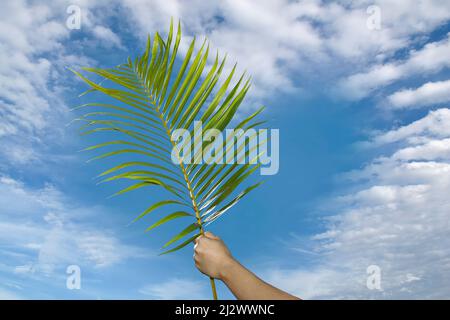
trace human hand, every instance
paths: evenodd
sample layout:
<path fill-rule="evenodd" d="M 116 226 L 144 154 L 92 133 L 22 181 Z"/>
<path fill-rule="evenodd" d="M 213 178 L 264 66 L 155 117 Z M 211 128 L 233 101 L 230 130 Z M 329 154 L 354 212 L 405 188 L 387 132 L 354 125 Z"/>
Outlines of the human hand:
<path fill-rule="evenodd" d="M 194 249 L 194 259 L 196 267 L 203 273 L 213 278 L 223 279 L 226 269 L 235 261 L 225 244 L 221 239 L 210 232 L 206 232 L 205 234 L 196 238 Z"/>

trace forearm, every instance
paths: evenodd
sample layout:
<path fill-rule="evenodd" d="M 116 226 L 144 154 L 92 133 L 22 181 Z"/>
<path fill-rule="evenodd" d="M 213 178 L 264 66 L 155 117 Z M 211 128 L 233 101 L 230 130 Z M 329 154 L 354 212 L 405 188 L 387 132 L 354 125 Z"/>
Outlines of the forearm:
<path fill-rule="evenodd" d="M 203 273 L 213 278 L 217 278 L 223 281 L 236 297 L 237 299 L 248 300 L 293 300 L 298 298 L 276 288 L 260 279 L 234 259 L 228 249 L 220 238 L 207 231 L 206 233 L 195 240 L 194 253 L 194 259 L 196 267 Z"/>
<path fill-rule="evenodd" d="M 224 266 L 221 279 L 236 297 L 237 299 L 248 300 L 293 300 L 298 298 L 276 288 L 260 279 L 254 274 L 244 267 L 237 261 L 232 259 Z"/>

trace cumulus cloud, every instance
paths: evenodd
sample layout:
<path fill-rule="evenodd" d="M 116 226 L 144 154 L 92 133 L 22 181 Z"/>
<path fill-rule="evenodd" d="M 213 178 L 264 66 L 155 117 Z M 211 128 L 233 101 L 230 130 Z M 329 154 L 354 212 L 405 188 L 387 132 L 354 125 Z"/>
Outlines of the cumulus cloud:
<path fill-rule="evenodd" d="M 129 258 L 140 258 L 146 256 L 143 250 L 137 247 L 125 244 L 117 238 L 112 230 L 98 228 L 89 222 L 89 218 L 98 217 L 104 209 L 100 208 L 86 208 L 71 204 L 69 199 L 52 185 L 47 185 L 41 188 L 35 189 L 27 187 L 21 182 L 6 176 L 0 176 L 0 204 L 1 208 L 0 229 L 0 240 L 3 244 L 0 256 L 9 255 L 9 251 L 4 249 L 11 248 L 22 254 L 12 259 L 4 259 L 8 262 L 7 271 L 15 273 L 52 274 L 56 268 L 65 267 L 71 263 L 93 268 L 101 268 L 115 265 Z"/>
<path fill-rule="evenodd" d="M 441 132 L 434 124 L 441 122 L 440 126 L 450 127 L 450 109 L 440 109 L 411 124 L 376 136 L 372 146 L 377 147 L 396 142 L 396 147 L 392 153 L 378 157 L 361 169 L 347 173 L 344 177 L 353 183 L 349 192 L 332 199 L 326 209 L 334 213 L 327 219 L 325 231 L 313 236 L 313 246 L 321 256 L 320 264 L 310 269 L 271 270 L 265 272 L 271 281 L 302 297 L 311 298 L 378 298 L 389 299 L 416 298 L 420 299 L 445 298 L 449 297 L 450 265 L 450 200 L 448 193 L 450 186 L 450 131 Z M 368 277 L 367 268 L 372 265 L 378 266 L 381 271 L 381 290 L 369 290 L 366 283 Z"/>
<path fill-rule="evenodd" d="M 0 58 L 3 62 L 0 67 L 0 139 L 2 146 L 0 153 L 4 163 L 23 164 L 35 160 L 37 156 L 33 146 L 41 144 L 40 139 L 49 128 L 49 124 L 63 117 L 64 109 L 59 107 L 64 105 L 59 96 L 54 94 L 48 84 L 51 74 L 51 62 L 47 59 L 38 55 L 39 45 L 26 35 L 35 34 L 33 29 L 37 28 L 38 24 L 33 24 L 22 26 L 15 20 L 1 18 L 3 24 L 0 28 Z M 23 15 L 30 16 L 26 21 L 33 20 L 33 8 L 25 9 L 19 5 L 21 1 L 2 3 L 1 14 L 5 15 L 9 12 L 19 12 Z M 64 37 L 63 33 L 43 33 L 42 40 L 49 51 L 54 47 L 47 44 L 55 37 Z"/>
<path fill-rule="evenodd" d="M 173 278 L 161 283 L 155 283 L 145 286 L 139 290 L 139 294 L 140 293 L 153 299 L 169 300 L 184 299 L 207 299 L 207 296 L 205 292 L 205 286 L 203 282 L 192 280 L 186 279 Z"/>
<path fill-rule="evenodd" d="M 286 91 L 304 89 L 308 83 L 320 83 L 323 88 L 323 79 L 327 79 L 326 86 L 333 86 L 339 77 L 343 77 L 340 93 L 344 96 L 359 98 L 368 94 L 372 88 L 407 75 L 403 75 L 404 71 L 389 63 L 384 67 L 385 61 L 393 57 L 396 52 L 414 43 L 414 37 L 431 31 L 450 18 L 449 4 L 438 1 L 430 1 L 419 4 L 413 1 L 394 2 L 390 1 L 331 2 L 312 0 L 295 2 L 287 1 L 259 1 L 257 5 L 250 1 L 235 0 L 223 1 L 196 1 L 187 3 L 183 1 L 154 1 L 126 0 L 123 5 L 131 12 L 129 19 L 138 24 L 142 37 L 152 30 L 165 30 L 171 16 L 182 19 L 185 35 L 205 35 L 211 40 L 213 47 L 229 53 L 232 59 L 238 60 L 241 70 L 246 69 L 253 76 L 254 86 L 252 94 L 257 97 L 266 97 L 277 91 Z M 418 69 L 420 61 L 425 69 L 430 70 L 436 67 L 430 64 L 448 63 L 443 53 L 448 53 L 448 48 L 434 48 L 434 46 L 444 46 L 447 42 L 427 45 L 421 54 L 411 54 L 411 65 L 404 69 Z M 381 27 L 378 31 L 367 27 L 367 22 L 370 17 L 367 8 L 374 5 L 380 10 Z M 362 73 L 354 75 L 355 70 Z M 306 88 L 312 90 L 314 86 Z"/>
<path fill-rule="evenodd" d="M 351 64 L 354 66 L 364 66 L 359 61 L 372 63 L 379 59 L 391 58 L 392 53 L 413 43 L 412 36 L 429 32 L 441 25 L 450 18 L 449 5 L 437 0 L 418 3 L 412 0 L 400 1 L 379 0 L 375 1 L 368 0 L 355 2 L 340 1 L 336 3 L 328 4 L 324 1 L 309 1 L 319 6 L 322 20 L 325 25 L 329 24 L 332 27 L 325 30 L 331 32 L 328 41 L 333 50 L 347 56 L 359 59 Z M 379 17 L 379 28 L 367 27 L 368 20 Z"/>
<path fill-rule="evenodd" d="M 238 60 L 238 67 L 241 72 L 247 70 L 252 77 L 254 85 L 250 93 L 253 97 L 267 96 L 277 90 L 289 90 L 294 87 L 289 70 L 304 57 L 314 55 L 318 57 L 321 45 L 321 40 L 318 31 L 314 30 L 308 22 L 297 19 L 300 9 L 293 3 L 286 1 L 279 2 L 267 1 L 260 1 L 256 7 L 252 1 L 196 1 L 188 3 L 183 1 L 145 1 L 127 0 L 124 5 L 131 13 L 129 19 L 137 23 L 143 36 L 155 30 L 166 30 L 171 16 L 182 21 L 184 35 L 189 40 L 194 34 L 199 40 L 206 36 L 210 40 L 214 50 L 218 49 L 222 54 L 227 53 L 230 67 Z M 185 51 L 187 47 L 187 41 L 184 46 Z M 149 20 L 149 15 L 155 18 Z"/>
<path fill-rule="evenodd" d="M 395 92 L 387 97 L 387 101 L 390 107 L 397 109 L 408 108 L 417 108 L 427 106 L 439 105 L 450 101 L 450 79 L 445 81 L 428 82 L 415 89 L 406 89 Z"/>
<path fill-rule="evenodd" d="M 332 3 L 316 0 L 307 0 L 299 2 L 263 0 L 256 5 L 250 1 L 196 1 L 188 3 L 181 1 L 154 1 L 128 0 L 121 2 L 98 1 L 94 2 L 79 0 L 72 3 L 80 7 L 82 15 L 81 32 L 72 32 L 65 25 L 67 2 L 54 0 L 52 5 L 23 1 L 1 3 L 0 56 L 6 63 L 0 68 L 0 116 L 0 137 L 21 137 L 22 143 L 32 146 L 50 130 L 61 130 L 55 123 L 66 110 L 60 85 L 53 87 L 62 77 L 62 70 L 66 65 L 95 64 L 95 59 L 86 63 L 82 45 L 71 46 L 71 38 L 75 33 L 82 38 L 81 42 L 73 41 L 74 45 L 98 42 L 109 47 L 123 48 L 122 40 L 110 27 L 108 21 L 121 15 L 120 25 L 122 29 L 131 26 L 143 38 L 148 32 L 166 31 L 170 17 L 181 18 L 187 40 L 195 34 L 199 37 L 208 36 L 214 48 L 229 53 L 230 59 L 238 61 L 240 70 L 247 70 L 252 77 L 254 86 L 250 93 L 255 98 L 270 97 L 276 92 L 291 92 L 296 89 L 302 94 L 315 90 L 316 84 L 331 88 L 339 77 L 344 77 L 339 87 L 346 97 L 362 98 L 377 88 L 414 74 L 435 72 L 449 63 L 445 58 L 449 52 L 448 39 L 426 45 L 420 50 L 411 52 L 407 62 L 385 62 L 398 51 L 413 43 L 416 36 L 426 34 L 449 19 L 448 3 L 440 1 L 417 2 L 364 1 L 350 4 L 346 1 Z M 381 30 L 372 30 L 367 27 L 367 8 L 371 5 L 379 6 L 381 17 Z M 35 159 L 38 154 L 21 157 L 23 161 Z M 362 70 L 354 75 L 355 70 Z"/>
<path fill-rule="evenodd" d="M 449 40 L 426 44 L 421 50 L 411 52 L 408 61 L 377 64 L 411 43 L 414 36 L 429 32 L 450 18 L 447 2 L 431 1 L 417 4 L 414 0 L 395 3 L 388 1 L 366 1 L 349 4 L 345 1 L 331 3 L 315 0 L 297 2 L 260 0 L 256 7 L 252 1 L 197 1 L 188 3 L 181 1 L 154 1 L 126 0 L 119 5 L 102 2 L 73 1 L 82 9 L 82 30 L 91 32 L 95 39 L 108 46 L 123 48 L 122 41 L 105 22 L 109 18 L 115 17 L 119 14 L 143 36 L 150 32 L 166 30 L 170 17 L 181 18 L 188 38 L 193 35 L 209 37 L 214 47 L 230 54 L 231 58 L 239 61 L 241 70 L 248 70 L 254 81 L 253 95 L 257 97 L 268 96 L 277 91 L 303 88 L 302 78 L 314 83 L 314 78 L 331 78 L 347 74 L 340 87 L 347 97 L 361 98 L 377 88 L 415 73 L 434 72 L 448 65 Z M 2 115 L 0 125 L 0 136 L 35 133 L 49 127 L 56 113 L 66 111 L 60 95 L 53 90 L 51 83 L 60 76 L 54 69 L 72 55 L 68 41 L 73 33 L 64 25 L 67 3 L 55 0 L 52 6 L 24 1 L 4 2 L 1 7 L 2 19 L 0 57 L 9 63 L 3 64 L 0 72 Z M 376 5 L 380 10 L 382 28 L 378 30 L 367 29 L 368 5 Z M 369 70 L 352 75 L 353 71 L 370 66 Z M 352 68 L 342 68 L 351 61 Z M 84 59 L 82 54 L 77 58 Z"/>
<path fill-rule="evenodd" d="M 378 89 L 389 85 L 396 81 L 416 75 L 421 75 L 432 74 L 450 66 L 450 62 L 446 57 L 450 55 L 450 34 L 445 39 L 437 42 L 428 43 L 422 48 L 418 50 L 412 50 L 409 56 L 406 60 L 374 65 L 367 71 L 362 72 L 350 75 L 339 82 L 337 91 L 344 97 L 357 100 L 366 97 Z"/>
<path fill-rule="evenodd" d="M 0 300 L 19 300 L 23 298 L 12 291 L 0 288 Z"/>
<path fill-rule="evenodd" d="M 81 64 L 95 65 L 95 60 L 84 55 L 82 46 L 77 45 L 78 41 L 70 41 L 75 32 L 66 27 L 65 23 L 68 16 L 66 12 L 68 5 L 65 1 L 56 0 L 49 3 L 20 0 L 0 3 L 0 58 L 3 62 L 0 67 L 0 140 L 3 147 L 0 154 L 5 161 L 12 165 L 19 165 L 39 159 L 41 155 L 39 151 L 47 145 L 57 145 L 64 135 L 65 125 L 68 120 L 68 110 L 64 94 L 70 85 L 67 81 L 67 66 L 75 67 Z M 97 1 L 95 5 L 85 1 L 74 1 L 81 9 L 82 17 L 81 39 L 92 37 L 110 47 L 121 47 L 120 39 L 109 29 L 98 24 L 104 16 L 95 16 L 90 12 L 98 6 L 105 5 L 104 1 Z"/>
<path fill-rule="evenodd" d="M 9 62 L 0 65 L 0 115 L 1 167 L 7 161 L 21 165 L 39 158 L 42 154 L 34 146 L 56 143 L 48 136 L 53 129 L 63 133 L 60 125 L 67 109 L 64 100 L 63 66 L 95 65 L 95 57 L 85 57 L 83 45 L 99 41 L 103 46 L 120 47 L 125 45 L 106 20 L 119 18 L 120 27 L 137 33 L 143 37 L 158 30 L 166 30 L 170 17 L 181 18 L 186 38 L 207 36 L 215 49 L 229 53 L 229 60 L 238 60 L 240 68 L 253 76 L 253 96 L 258 99 L 296 90 L 296 94 L 317 90 L 326 92 L 338 82 L 337 92 L 352 99 L 364 98 L 399 81 L 436 74 L 449 66 L 450 34 L 440 40 L 429 41 L 428 34 L 450 19 L 450 2 L 436 0 L 423 2 L 378 0 L 357 2 L 308 0 L 296 2 L 263 0 L 256 3 L 247 0 L 211 1 L 157 1 L 127 0 L 119 2 L 78 0 L 72 2 L 82 8 L 82 28 L 76 41 L 70 42 L 72 34 L 64 25 L 67 1 L 55 0 L 51 4 L 20 0 L 0 3 L 0 60 Z M 392 152 L 376 158 L 362 169 L 348 173 L 345 177 L 354 184 L 349 193 L 333 199 L 334 217 L 330 219 L 325 231 L 314 238 L 325 251 L 318 251 L 324 258 L 322 266 L 309 270 L 271 270 L 268 278 L 303 297 L 446 297 L 449 292 L 444 286 L 448 282 L 448 202 L 445 194 L 449 181 L 450 109 L 439 109 L 420 120 L 375 136 L 365 143 L 365 147 L 391 147 Z M 16 180 L 3 176 L 0 181 L 0 240 L 8 245 L 0 249 L 0 254 L 8 264 L 0 266 L 2 271 L 24 274 L 51 273 L 56 266 L 78 261 L 99 268 L 110 266 L 140 254 L 139 249 L 124 244 L 110 231 L 100 230 L 91 224 L 74 220 L 73 216 L 88 215 L 91 209 L 73 206 L 55 186 L 32 188 Z M 392 94 L 388 99 L 395 107 L 404 108 L 448 101 L 443 83 L 427 81 L 424 85 Z M 160 298 L 203 296 L 202 290 L 196 282 L 173 279 L 168 282 L 142 288 L 141 293 Z M 382 292 L 369 291 L 365 286 L 366 269 L 369 264 L 378 264 L 382 270 Z M 367 29 L 368 5 L 376 5 L 380 10 L 381 30 Z M 2 290 L 0 294 L 8 295 L 9 291 Z M 184 292 L 181 297 L 173 292 Z"/>
<path fill-rule="evenodd" d="M 53 95 L 48 84 L 52 63 L 41 54 L 57 49 L 60 42 L 68 37 L 68 30 L 61 24 L 55 22 L 48 7 L 41 5 L 29 5 L 23 1 L 15 1 L 13 2 L 3 2 L 0 9 L 1 17 L 0 39 L 2 43 L 0 47 L 0 59 L 6 63 L 2 63 L 0 70 L 0 136 L 16 134 L 22 131 L 31 132 L 42 129 L 47 126 L 46 118 L 56 114 L 61 109 L 54 109 L 50 112 L 50 103 L 62 103 L 57 97 Z"/>
<path fill-rule="evenodd" d="M 124 48 L 120 39 L 111 29 L 103 26 L 98 25 L 93 28 L 93 33 L 95 37 L 99 39 L 101 43 L 108 47 L 113 47 L 115 46 L 122 49 Z"/>
<path fill-rule="evenodd" d="M 450 128 L 447 123 L 450 123 L 450 110 L 446 108 L 436 110 L 432 111 L 426 116 L 407 125 L 396 128 L 389 131 L 378 134 L 371 138 L 370 141 L 364 144 L 366 146 L 379 146 L 405 141 L 411 144 L 419 144 L 430 140 L 431 139 L 443 139 L 450 136 Z"/>

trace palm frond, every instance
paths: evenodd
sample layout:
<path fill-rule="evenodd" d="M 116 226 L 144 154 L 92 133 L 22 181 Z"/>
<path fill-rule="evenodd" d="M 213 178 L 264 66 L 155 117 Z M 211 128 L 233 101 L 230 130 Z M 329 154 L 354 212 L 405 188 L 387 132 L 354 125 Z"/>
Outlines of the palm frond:
<path fill-rule="evenodd" d="M 181 55 L 178 51 L 181 39 L 180 22 L 174 37 L 172 21 L 165 41 L 157 32 L 153 38 L 148 37 L 145 53 L 133 60 L 129 58 L 127 62 L 114 68 L 82 68 L 86 73 L 71 70 L 91 87 L 87 92 L 99 92 L 112 99 L 113 103 L 90 103 L 77 107 L 88 110 L 77 120 L 83 123 L 82 134 L 107 133 L 112 139 L 90 147 L 85 150 L 108 150 L 93 158 L 93 160 L 126 155 L 128 159 L 101 173 L 102 182 L 112 181 L 120 179 L 130 180 L 133 184 L 115 194 L 121 194 L 148 186 L 161 187 L 172 196 L 152 204 L 137 217 L 135 221 L 162 207 L 169 206 L 180 206 L 179 210 L 165 216 L 147 228 L 146 232 L 177 218 L 191 219 L 188 225 L 165 244 L 165 248 L 184 239 L 182 243 L 165 252 L 169 253 L 180 249 L 204 232 L 204 225 L 211 223 L 220 217 L 260 183 L 241 188 L 245 181 L 259 167 L 253 161 L 249 164 L 203 163 L 185 164 L 179 154 L 178 163 L 171 161 L 172 150 L 177 146 L 171 138 L 175 129 L 188 129 L 193 137 L 195 120 L 201 120 L 204 130 L 215 129 L 222 131 L 233 121 L 250 87 L 250 79 L 242 74 L 231 88 L 237 65 L 220 81 L 227 57 L 220 59 L 218 52 L 208 70 L 209 43 L 205 40 L 196 50 L 196 38 L 192 40 L 185 54 Z M 261 109 L 238 122 L 236 129 L 251 129 L 262 122 L 251 122 L 261 113 Z M 244 157 L 251 157 L 250 141 L 258 137 L 252 136 L 240 147 Z M 189 141 L 192 151 L 199 142 L 202 150 L 212 145 L 214 141 L 199 141 Z M 86 74 L 102 78 L 101 83 L 90 79 Z M 174 68 L 178 57 L 180 62 L 179 68 Z M 199 157 L 198 152 L 194 152 L 193 160 Z M 232 138 L 227 138 L 223 146 Z"/>

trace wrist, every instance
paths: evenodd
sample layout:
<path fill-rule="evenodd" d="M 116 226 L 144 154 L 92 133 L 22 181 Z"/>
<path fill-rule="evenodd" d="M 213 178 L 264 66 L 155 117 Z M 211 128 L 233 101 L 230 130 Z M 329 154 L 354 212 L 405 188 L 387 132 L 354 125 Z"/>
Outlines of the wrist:
<path fill-rule="evenodd" d="M 227 258 L 222 265 L 222 267 L 219 274 L 219 279 L 224 282 L 225 282 L 232 277 L 232 275 L 236 268 L 240 264 L 232 257 Z"/>

